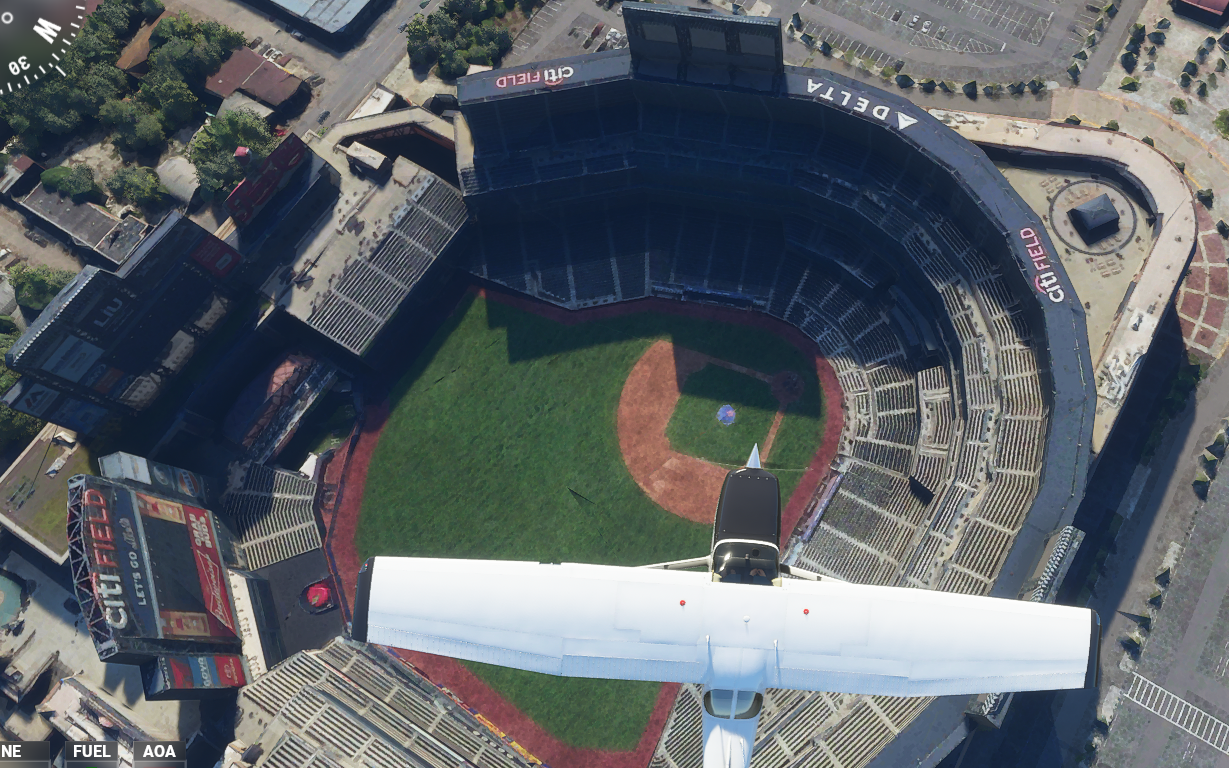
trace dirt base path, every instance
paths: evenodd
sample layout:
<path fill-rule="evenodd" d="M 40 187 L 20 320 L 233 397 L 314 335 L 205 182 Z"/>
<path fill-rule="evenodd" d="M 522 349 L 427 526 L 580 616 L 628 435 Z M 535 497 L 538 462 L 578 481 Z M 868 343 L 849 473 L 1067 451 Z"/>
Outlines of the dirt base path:
<path fill-rule="evenodd" d="M 825 421 L 821 445 L 782 513 L 782 530 L 793 531 L 813 491 L 836 454 L 843 425 L 842 397 L 836 374 L 811 339 L 790 325 L 757 313 L 658 299 L 646 299 L 576 311 L 566 310 L 531 299 L 475 286 L 472 291 L 488 300 L 498 302 L 569 325 L 648 311 L 758 327 L 782 336 L 814 360 L 823 394 Z M 582 749 L 561 743 L 454 659 L 406 651 L 396 652 L 439 687 L 446 687 L 467 706 L 479 712 L 536 757 L 554 768 L 645 768 L 660 739 L 679 688 L 678 684 L 663 684 L 647 726 L 635 750 L 609 751 Z M 384 400 L 367 406 L 363 427 L 348 444 L 344 456 L 339 450 L 326 470 L 325 482 L 336 483 L 336 500 L 324 510 L 326 551 L 340 589 L 347 598 L 342 607 L 347 611 L 361 563 L 354 542 L 370 460 L 391 408 Z M 706 508 L 707 522 L 711 522 L 717 496 L 694 492 Z"/>
<path fill-rule="evenodd" d="M 708 356 L 659 340 L 638 360 L 626 380 L 617 409 L 617 430 L 621 453 L 632 477 L 646 494 L 664 509 L 693 522 L 711 524 L 714 518 L 716 504 L 727 470 L 710 462 L 672 450 L 665 432 L 680 395 L 680 384 L 691 374 L 708 364 Z"/>
<path fill-rule="evenodd" d="M 672 449 L 666 431 L 687 377 L 709 364 L 718 365 L 751 376 L 771 385 L 780 405 L 760 450 L 761 461 L 766 463 L 788 405 L 801 397 L 801 379 L 787 371 L 773 376 L 752 370 L 661 340 L 654 343 L 635 364 L 624 385 L 617 410 L 617 429 L 621 452 L 630 474 L 644 492 L 663 509 L 693 522 L 711 524 L 714 520 L 716 505 L 728 468 Z"/>

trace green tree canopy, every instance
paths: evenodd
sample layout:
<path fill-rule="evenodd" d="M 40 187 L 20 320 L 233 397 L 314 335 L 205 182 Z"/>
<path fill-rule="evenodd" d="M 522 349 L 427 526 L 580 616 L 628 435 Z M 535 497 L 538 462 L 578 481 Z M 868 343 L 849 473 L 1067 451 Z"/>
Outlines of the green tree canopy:
<path fill-rule="evenodd" d="M 140 13 L 147 19 L 155 19 L 165 11 L 165 7 L 162 0 L 140 0 Z"/>
<path fill-rule="evenodd" d="M 82 164 L 71 166 L 59 166 L 44 171 L 40 177 L 44 187 L 58 191 L 63 195 L 71 195 L 75 201 L 80 202 L 97 190 L 92 169 Z"/>
<path fill-rule="evenodd" d="M 127 151 L 138 151 L 158 145 L 165 141 L 165 134 L 161 123 L 158 118 L 145 104 L 130 100 L 106 102 L 100 111 L 99 116 L 100 122 L 113 130 L 112 141 L 121 149 Z"/>
<path fill-rule="evenodd" d="M 9 270 L 9 281 L 14 289 L 17 301 L 21 306 L 40 311 L 73 279 L 75 273 L 65 270 L 57 270 L 45 265 L 30 266 L 20 262 Z"/>
<path fill-rule="evenodd" d="M 452 79 L 465 75 L 469 64 L 460 51 L 454 51 L 445 57 L 441 56 L 439 67 L 439 72 L 441 77 Z"/>
<path fill-rule="evenodd" d="M 45 422 L 34 417 L 14 410 L 0 402 L 0 451 L 11 445 L 21 445 L 28 444 L 44 426 Z M 20 377 L 4 365 L 0 357 L 0 391 L 8 392 Z M 14 330 L 0 335 L 0 355 L 7 353 L 20 336 Z"/>
<path fill-rule="evenodd" d="M 140 99 L 153 108 L 159 110 L 163 125 L 172 128 L 184 124 L 192 117 L 198 103 L 198 99 L 186 82 L 173 71 L 153 70 L 145 77 L 141 84 L 139 95 Z"/>
<path fill-rule="evenodd" d="M 280 143 L 273 135 L 266 121 L 252 110 L 240 109 L 221 113 L 197 136 L 192 145 L 189 158 L 196 168 L 200 185 L 214 193 L 226 193 L 244 178 L 244 169 L 234 157 L 235 150 L 241 146 L 248 147 L 252 154 L 250 167 L 255 167 Z"/>
<path fill-rule="evenodd" d="M 458 25 L 455 19 L 450 16 L 442 7 L 427 17 L 427 23 L 433 34 L 445 40 L 451 40 L 457 35 L 458 29 Z"/>
<path fill-rule="evenodd" d="M 116 198 L 135 204 L 146 210 L 157 209 L 164 205 L 168 192 L 152 169 L 145 167 L 126 167 L 118 170 L 106 183 L 108 188 Z"/>

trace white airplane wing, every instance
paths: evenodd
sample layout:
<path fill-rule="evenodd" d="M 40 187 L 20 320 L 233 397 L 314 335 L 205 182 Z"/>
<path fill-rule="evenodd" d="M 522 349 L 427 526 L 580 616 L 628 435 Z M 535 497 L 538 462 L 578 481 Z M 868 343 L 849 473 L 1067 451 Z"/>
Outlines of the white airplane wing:
<path fill-rule="evenodd" d="M 351 633 L 356 639 L 418 651 L 563 676 L 726 684 L 749 689 L 768 687 L 907 696 L 1079 688 L 1095 685 L 1100 631 L 1096 613 L 1086 609 L 912 589 L 786 579 L 782 587 L 713 583 L 708 573 L 576 564 L 379 557 L 368 560 L 360 576 Z"/>

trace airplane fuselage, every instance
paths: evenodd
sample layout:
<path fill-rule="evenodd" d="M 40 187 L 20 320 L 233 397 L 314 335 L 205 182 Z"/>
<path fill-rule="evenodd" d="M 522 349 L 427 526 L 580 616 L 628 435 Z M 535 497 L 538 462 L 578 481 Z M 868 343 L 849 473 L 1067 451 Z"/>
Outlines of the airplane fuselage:
<path fill-rule="evenodd" d="M 780 585 L 780 495 L 777 477 L 758 466 L 758 450 L 748 463 L 753 465 L 729 472 L 723 484 L 714 520 L 710 571 L 715 582 L 768 586 Z M 721 649 L 710 658 L 711 680 L 703 686 L 702 742 L 705 768 L 745 768 L 749 766 L 766 684 L 761 671 L 767 667 L 763 660 L 743 657 L 763 654 L 749 649 Z"/>

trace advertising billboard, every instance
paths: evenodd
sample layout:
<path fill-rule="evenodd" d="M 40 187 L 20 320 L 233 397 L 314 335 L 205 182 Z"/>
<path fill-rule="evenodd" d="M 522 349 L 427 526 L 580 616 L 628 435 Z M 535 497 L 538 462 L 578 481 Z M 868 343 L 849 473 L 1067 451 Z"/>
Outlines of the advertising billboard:
<path fill-rule="evenodd" d="M 102 349 L 74 335 L 68 334 L 40 366 L 47 373 L 75 383 L 81 380 L 103 353 Z"/>
<path fill-rule="evenodd" d="M 240 688 L 250 681 L 242 656 L 229 654 L 161 656 L 142 666 L 142 677 L 146 697 L 152 700 L 202 698 Z"/>
<path fill-rule="evenodd" d="M 238 637 L 232 601 L 212 516 L 205 510 L 153 495 L 130 491 L 140 514 L 146 542 L 152 557 L 165 567 L 159 568 L 155 588 L 160 619 L 160 637 L 188 637 L 196 639 L 235 641 Z M 190 562 L 194 568 L 184 568 Z"/>
<path fill-rule="evenodd" d="M 117 643 L 126 638 L 132 641 L 125 647 L 189 651 L 211 648 L 229 651 L 241 650 L 234 603 L 220 546 L 216 519 L 207 510 L 101 478 L 77 475 L 70 483 L 70 495 L 75 483 L 79 486 L 79 523 L 73 525 L 73 513 L 70 508 L 70 549 L 74 564 L 87 582 L 82 593 L 83 609 L 92 601 L 88 615 L 98 615 L 106 626 L 105 637 Z M 166 473 L 160 465 L 158 474 Z"/>
<path fill-rule="evenodd" d="M 85 402 L 72 398 L 64 398 L 48 418 L 53 423 L 86 435 L 93 433 L 108 413 L 106 409 L 95 404 Z"/>
<path fill-rule="evenodd" d="M 141 525 L 134 508 L 132 494 L 128 489 L 100 481 L 86 483 L 81 502 L 80 548 L 88 564 L 94 599 L 102 608 L 102 614 L 113 636 L 126 637 L 159 637 L 158 609 L 153 589 L 154 575 L 142 537 Z"/>
<path fill-rule="evenodd" d="M 4 402 L 15 410 L 43 419 L 45 413 L 61 393 L 59 391 L 37 383 L 30 379 L 23 377 L 4 395 Z"/>
<path fill-rule="evenodd" d="M 99 459 L 99 467 L 104 478 L 116 480 L 127 480 L 147 486 L 157 493 L 182 500 L 194 501 L 203 504 L 207 503 L 207 493 L 206 480 L 199 474 L 180 468 L 153 461 L 128 453 L 118 452 L 104 456 Z"/>

